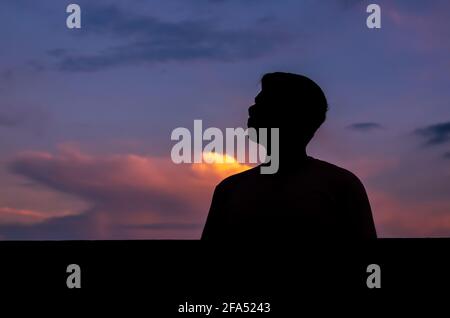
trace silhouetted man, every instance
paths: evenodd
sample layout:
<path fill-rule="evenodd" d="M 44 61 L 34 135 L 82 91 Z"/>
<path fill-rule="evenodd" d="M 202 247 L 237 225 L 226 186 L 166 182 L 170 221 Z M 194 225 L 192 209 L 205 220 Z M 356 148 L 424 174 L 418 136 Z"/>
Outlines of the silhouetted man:
<path fill-rule="evenodd" d="M 248 126 L 255 128 L 279 128 L 279 168 L 276 174 L 260 174 L 261 165 L 225 179 L 216 187 L 206 224 L 202 236 L 203 240 L 276 240 L 280 239 L 293 240 L 301 238 L 320 239 L 350 239 L 355 240 L 376 238 L 376 232 L 366 191 L 358 178 L 349 171 L 326 162 L 307 156 L 306 147 L 325 118 L 328 107 L 325 95 L 319 86 L 307 77 L 288 73 L 272 73 L 262 76 L 262 91 L 256 96 L 254 105 L 249 108 Z M 266 149 L 270 156 L 270 143 Z"/>

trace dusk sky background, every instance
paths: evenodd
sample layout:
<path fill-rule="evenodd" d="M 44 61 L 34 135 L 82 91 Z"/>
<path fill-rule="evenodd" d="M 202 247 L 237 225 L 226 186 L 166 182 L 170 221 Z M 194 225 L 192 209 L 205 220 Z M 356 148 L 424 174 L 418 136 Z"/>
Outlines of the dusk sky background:
<path fill-rule="evenodd" d="M 226 176 L 248 168 L 243 165 L 175 165 L 170 158 L 172 130 L 178 126 L 192 129 L 194 119 L 202 119 L 204 127 L 245 127 L 248 107 L 259 90 L 261 76 L 267 72 L 282 71 L 303 74 L 313 79 L 324 89 L 330 108 L 327 119 L 308 148 L 309 155 L 341 166 L 353 172 L 363 181 L 369 196 L 379 237 L 450 237 L 450 2 L 445 0 L 425 1 L 366 1 L 260 0 L 76 1 L 82 8 L 82 30 L 71 30 L 66 27 L 66 1 L 0 1 L 0 240 L 89 239 L 196 239 L 200 237 L 215 185 Z M 380 4 L 382 12 L 382 28 L 374 31 L 366 27 L 366 6 L 373 2 Z"/>

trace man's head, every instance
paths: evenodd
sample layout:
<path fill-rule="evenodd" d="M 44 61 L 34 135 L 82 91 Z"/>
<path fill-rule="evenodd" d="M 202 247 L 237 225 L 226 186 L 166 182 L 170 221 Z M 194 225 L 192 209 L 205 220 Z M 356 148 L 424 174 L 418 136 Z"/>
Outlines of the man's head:
<path fill-rule="evenodd" d="M 325 120 L 328 107 L 326 98 L 321 88 L 314 82 L 305 76 L 289 73 L 276 72 L 265 74 L 262 78 L 261 83 L 262 89 L 255 99 L 255 104 L 249 108 L 248 128 L 280 128 L 280 142 L 288 141 L 298 143 L 302 146 L 306 147 L 316 131 Z"/>

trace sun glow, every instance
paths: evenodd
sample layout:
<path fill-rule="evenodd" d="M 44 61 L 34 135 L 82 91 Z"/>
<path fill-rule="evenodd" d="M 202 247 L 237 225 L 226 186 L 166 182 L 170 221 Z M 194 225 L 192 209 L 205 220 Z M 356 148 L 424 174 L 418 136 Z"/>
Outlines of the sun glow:
<path fill-rule="evenodd" d="M 250 169 L 251 167 L 250 165 L 242 164 L 238 162 L 235 158 L 227 154 L 221 154 L 213 152 L 203 152 L 203 163 L 193 164 L 192 167 L 195 171 L 202 173 L 212 173 L 222 178 Z"/>

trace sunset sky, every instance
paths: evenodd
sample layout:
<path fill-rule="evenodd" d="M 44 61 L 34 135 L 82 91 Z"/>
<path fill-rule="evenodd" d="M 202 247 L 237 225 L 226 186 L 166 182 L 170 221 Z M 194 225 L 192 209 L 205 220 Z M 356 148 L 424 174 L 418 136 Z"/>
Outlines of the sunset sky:
<path fill-rule="evenodd" d="M 283 71 L 308 75 L 322 87 L 329 101 L 328 118 L 308 148 L 309 155 L 339 165 L 353 172 L 363 181 L 369 196 L 379 237 L 431 237 L 450 236 L 450 2 L 446 0 L 426 1 L 405 0 L 401 1 L 196 0 L 124 1 L 74 1 L 82 7 L 82 29 L 73 31 L 66 27 L 66 7 L 71 1 L 0 1 L 0 240 L 37 239 L 199 239 L 206 218 L 214 186 L 225 177 L 248 168 L 244 165 L 175 165 L 170 158 L 172 130 L 178 127 L 192 128 L 194 119 L 202 119 L 204 127 L 245 127 L 248 107 L 260 89 L 259 82 L 264 72 Z M 372 31 L 366 27 L 366 6 L 374 1 L 382 7 L 382 29 Z"/>

